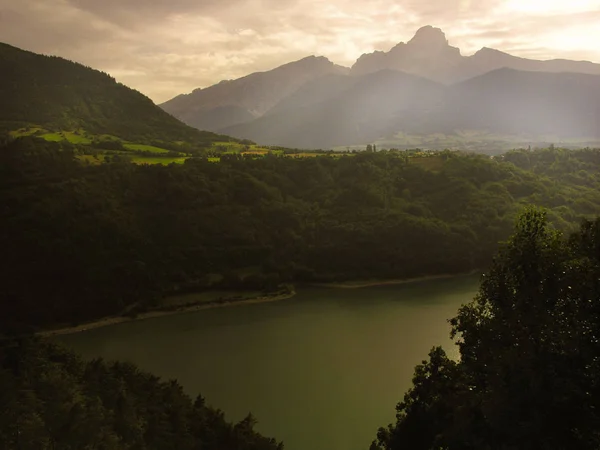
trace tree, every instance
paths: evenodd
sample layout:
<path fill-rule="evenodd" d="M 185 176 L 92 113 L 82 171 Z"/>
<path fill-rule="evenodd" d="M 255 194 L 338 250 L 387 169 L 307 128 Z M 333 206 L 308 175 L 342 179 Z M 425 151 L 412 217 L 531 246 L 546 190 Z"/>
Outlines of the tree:
<path fill-rule="evenodd" d="M 560 449 L 567 448 L 592 449 L 600 447 L 600 349 L 598 342 L 600 327 L 600 221 L 583 223 L 579 232 L 567 238 L 549 226 L 545 211 L 531 208 L 520 216 L 513 235 L 500 249 L 488 273 L 483 277 L 479 293 L 472 302 L 462 307 L 452 322 L 452 334 L 457 337 L 462 360 L 454 365 L 444 360 L 440 351 L 431 352 L 429 361 L 417 368 L 413 387 L 399 406 L 396 425 L 379 431 L 378 446 L 387 449 L 477 449 L 481 448 L 520 449 Z"/>
<path fill-rule="evenodd" d="M 127 363 L 108 364 L 100 359 L 85 363 L 75 355 L 56 346 L 33 339 L 0 343 L 0 403 L 0 449 L 102 449 L 121 450 L 139 448 L 192 450 L 196 449 L 213 450 L 229 449 L 246 450 L 283 450 L 281 444 L 254 431 L 256 419 L 250 414 L 238 424 L 226 423 L 223 413 L 206 405 L 203 398 L 199 396 L 195 402 L 183 392 L 183 388 L 175 381 L 166 382 L 139 370 L 135 365 Z"/>

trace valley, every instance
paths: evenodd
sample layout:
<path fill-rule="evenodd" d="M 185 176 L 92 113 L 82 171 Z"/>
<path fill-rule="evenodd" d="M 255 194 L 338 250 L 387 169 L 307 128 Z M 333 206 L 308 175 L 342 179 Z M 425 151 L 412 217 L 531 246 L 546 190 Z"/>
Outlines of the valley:
<path fill-rule="evenodd" d="M 283 28 L 280 15 L 292 4 L 283 3 L 259 18 L 244 2 L 195 2 L 143 2 L 78 2 L 49 0 L 60 14 L 47 14 L 45 2 L 16 2 L 0 14 L 0 39 L 28 45 L 55 49 L 99 63 L 110 74 L 67 59 L 0 44 L 0 237 L 3 259 L 0 288 L 0 448 L 10 450 L 273 450 L 596 449 L 600 447 L 600 85 L 600 64 L 566 59 L 531 59 L 484 47 L 467 56 L 449 42 L 441 28 L 425 25 L 404 43 L 377 33 L 404 11 L 392 8 L 372 23 L 359 42 L 369 48 L 391 48 L 364 53 L 348 68 L 321 56 L 301 57 L 318 32 L 301 31 L 288 46 L 295 61 L 281 65 L 286 36 L 239 26 Z M 159 104 L 118 79 L 150 80 L 153 94 L 171 92 L 208 78 L 211 73 L 227 78 Z M 333 13 L 321 48 L 333 51 L 336 33 L 359 18 L 336 10 L 335 1 L 320 13 Z M 42 11 L 45 17 L 19 41 L 21 20 L 35 20 Z M 577 19 L 577 32 L 592 35 L 584 23 L 600 11 L 591 11 Z M 545 17 L 546 32 L 574 32 Z M 357 51 L 357 41 L 337 46 L 337 56 Z M 212 15 L 220 9 L 226 19 L 246 11 L 225 27 Z M 300 23 L 307 11 L 299 5 L 289 23 Z M 453 27 L 452 39 L 466 39 Z M 467 14 L 463 4 L 451 14 Z M 89 44 L 102 35 L 102 46 Z M 489 36 L 507 32 L 489 29 Z"/>

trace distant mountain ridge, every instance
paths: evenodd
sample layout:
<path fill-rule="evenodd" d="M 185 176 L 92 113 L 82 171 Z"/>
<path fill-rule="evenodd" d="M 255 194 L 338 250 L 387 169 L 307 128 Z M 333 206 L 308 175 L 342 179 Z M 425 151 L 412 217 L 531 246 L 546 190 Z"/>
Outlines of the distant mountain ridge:
<path fill-rule="evenodd" d="M 204 89 L 197 89 L 189 94 L 180 95 L 160 105 L 165 110 L 184 122 L 199 129 L 214 130 L 255 119 L 263 115 L 286 97 L 292 94 L 304 84 L 328 74 L 347 74 L 349 69 L 336 65 L 324 57 L 309 56 L 309 57 L 287 64 L 266 72 L 257 72 L 235 80 L 226 80 Z"/>
<path fill-rule="evenodd" d="M 306 103 L 296 106 L 289 104 L 276 113 L 266 115 L 249 123 L 239 124 L 225 129 L 233 135 L 257 136 L 268 145 L 277 145 L 302 148 L 323 148 L 360 142 L 368 142 L 393 132 L 396 124 L 408 116 L 420 116 L 437 107 L 444 94 L 444 86 L 429 80 L 409 74 L 388 70 L 382 70 L 362 77 L 350 77 L 351 83 L 341 87 L 339 92 L 322 100 L 310 95 L 299 95 L 297 99 Z M 317 90 L 324 90 L 323 83 L 327 84 L 329 80 L 320 79 L 308 86 Z"/>
<path fill-rule="evenodd" d="M 458 48 L 450 46 L 444 32 L 440 29 L 430 26 L 426 26 L 419 29 L 413 38 L 406 43 L 400 43 L 387 52 L 375 52 L 362 55 L 351 68 L 351 74 L 358 76 L 384 69 L 389 69 L 407 72 L 447 84 L 463 81 L 497 69 L 504 68 L 526 71 L 559 72 L 567 72 L 600 75 L 600 64 L 596 64 L 586 61 L 574 61 L 559 59 L 544 61 L 520 58 L 501 51 L 484 47 L 471 56 L 462 56 Z"/>
<path fill-rule="evenodd" d="M 442 82 L 453 77 L 458 70 L 463 58 L 458 48 L 450 46 L 444 34 L 440 29 L 427 26 L 419 29 L 411 40 L 406 43 L 400 42 L 387 53 L 380 51 L 362 55 L 352 67 L 350 74 L 357 76 L 363 75 L 385 69 L 395 70 L 422 76 L 437 82 Z"/>
<path fill-rule="evenodd" d="M 600 76 L 600 64 L 560 59 L 541 61 L 516 57 L 503 52 L 485 47 L 470 56 L 463 56 L 458 48 L 451 46 L 442 30 L 431 26 L 426 26 L 419 29 L 411 40 L 397 44 L 388 52 L 378 51 L 362 55 L 350 69 L 337 66 L 323 57 L 309 57 L 266 72 L 258 72 L 236 80 L 224 82 L 177 97 L 161 105 L 164 109 L 189 125 L 202 129 L 233 134 L 239 138 L 259 139 L 260 143 L 303 147 L 310 143 L 314 146 L 357 144 L 395 123 L 396 131 L 409 132 L 416 130 L 429 133 L 452 132 L 452 123 L 459 123 L 468 129 L 475 128 L 476 124 L 463 120 L 469 113 L 464 105 L 459 107 L 466 115 L 461 119 L 442 118 L 440 114 L 451 114 L 448 104 L 451 88 L 436 101 L 438 113 L 434 116 L 431 108 L 426 118 L 420 107 L 411 114 L 399 113 L 406 105 L 398 105 L 397 111 L 391 111 L 390 98 L 396 98 L 394 92 L 383 92 L 365 87 L 362 80 L 375 79 L 369 75 L 385 70 L 410 74 L 447 86 L 463 82 L 504 68 L 530 72 L 571 73 Z M 380 111 L 387 110 L 391 116 L 382 117 L 379 111 L 373 116 L 385 121 L 388 126 L 374 125 L 367 119 L 351 127 L 343 140 L 336 124 L 340 116 L 356 118 L 360 115 L 341 109 L 356 101 L 342 98 L 347 90 L 351 96 L 355 85 L 367 91 L 378 92 L 378 101 L 386 105 Z M 304 121 L 306 115 L 306 121 L 314 121 L 314 128 L 309 128 Z M 337 117 L 323 116 L 323 110 L 329 111 Z M 355 136 L 359 141 L 351 141 L 348 136 Z M 475 116 L 479 124 L 486 122 Z M 331 130 L 330 136 L 326 136 L 327 127 Z M 311 111 L 310 106 L 323 109 Z"/>
<path fill-rule="evenodd" d="M 326 79 L 317 80 L 304 88 L 304 92 L 295 99 L 291 97 L 281 109 L 253 121 L 226 128 L 222 131 L 233 136 L 248 138 L 269 145 L 305 148 L 326 148 L 367 143 L 401 134 L 420 135 L 453 134 L 460 130 L 479 130 L 489 133 L 523 137 L 528 140 L 540 136 L 556 136 L 568 139 L 582 138 L 600 142 L 600 75 L 564 73 L 530 72 L 502 68 L 449 86 L 414 75 L 388 69 L 350 78 L 354 81 L 323 101 L 309 91 L 322 92 L 331 81 Z"/>

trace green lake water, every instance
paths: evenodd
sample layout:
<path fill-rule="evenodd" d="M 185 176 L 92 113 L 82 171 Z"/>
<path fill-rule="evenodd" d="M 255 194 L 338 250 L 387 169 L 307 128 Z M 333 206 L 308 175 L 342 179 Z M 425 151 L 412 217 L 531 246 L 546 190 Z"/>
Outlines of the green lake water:
<path fill-rule="evenodd" d="M 478 285 L 477 275 L 423 282 L 356 289 L 335 289 L 317 288 L 303 289 L 292 299 L 277 302 L 212 309 L 121 324 L 56 338 L 86 357 L 100 357 L 130 361 L 166 379 L 176 378 L 190 395 L 202 394 L 209 403 L 225 411 L 228 419 L 238 421 L 251 411 L 258 420 L 257 430 L 284 442 L 286 450 L 367 450 L 378 429 L 394 420 L 396 404 L 410 386 L 415 364 L 421 363 L 433 345 L 441 345 L 455 358 L 459 353 L 450 340 L 448 319 L 454 316 L 459 306 L 473 298 Z"/>

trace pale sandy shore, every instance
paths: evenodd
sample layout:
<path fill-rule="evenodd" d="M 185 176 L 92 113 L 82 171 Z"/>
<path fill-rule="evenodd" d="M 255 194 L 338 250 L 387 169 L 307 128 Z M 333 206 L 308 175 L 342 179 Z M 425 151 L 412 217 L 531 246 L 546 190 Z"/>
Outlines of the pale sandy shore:
<path fill-rule="evenodd" d="M 296 292 L 251 298 L 239 300 L 227 300 L 219 302 L 202 303 L 168 310 L 158 310 L 141 313 L 134 317 L 116 316 L 118 317 L 109 317 L 81 325 L 50 330 L 41 331 L 35 334 L 41 337 L 49 337 L 76 333 L 107 326 L 128 322 L 197 311 L 209 309 L 272 302 L 288 299 L 294 296 Z M 460 276 L 473 275 L 481 271 L 474 271 L 469 273 L 459 274 L 447 274 L 431 276 L 427 276 L 405 279 L 379 280 L 362 280 L 334 283 L 309 283 L 308 286 L 341 289 L 352 289 L 392 285 L 398 285 L 419 282 L 432 281 Z"/>
<path fill-rule="evenodd" d="M 344 282 L 322 283 L 310 283 L 309 286 L 330 288 L 343 289 L 352 289 L 392 285 L 397 285 L 446 279 L 462 276 L 474 275 L 481 272 L 477 270 L 471 272 L 460 274 L 445 274 L 401 279 L 381 280 L 360 280 Z"/>
<path fill-rule="evenodd" d="M 36 334 L 41 337 L 49 337 L 70 334 L 122 323 L 172 315 L 223 307 L 228 307 L 271 302 L 283 300 L 291 298 L 297 293 L 291 292 L 289 293 L 251 298 L 240 300 L 233 300 L 218 302 L 214 302 L 192 305 L 170 310 L 158 310 L 141 313 L 134 317 L 127 317 L 121 316 L 113 317 L 109 317 L 92 322 L 75 326 L 37 332 Z"/>

